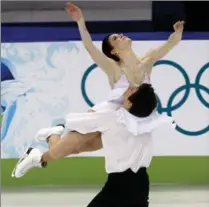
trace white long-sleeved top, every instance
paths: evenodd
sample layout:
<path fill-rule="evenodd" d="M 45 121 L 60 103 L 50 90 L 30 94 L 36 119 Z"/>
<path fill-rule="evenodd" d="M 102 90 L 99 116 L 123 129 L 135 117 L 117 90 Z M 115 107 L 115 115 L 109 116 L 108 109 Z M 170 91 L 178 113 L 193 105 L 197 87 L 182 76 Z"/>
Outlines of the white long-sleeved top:
<path fill-rule="evenodd" d="M 77 131 L 84 134 L 98 131 L 102 133 L 102 140 L 105 157 L 105 165 L 107 173 L 122 172 L 130 168 L 133 172 L 137 172 L 139 168 L 144 167 L 149 167 L 153 155 L 152 136 L 152 132 L 157 128 L 165 124 L 172 124 L 173 120 L 172 118 L 164 115 L 160 115 L 156 110 L 149 117 L 143 118 L 139 118 L 132 115 L 121 106 L 117 111 L 110 109 L 100 111 L 92 113 L 72 113 L 68 114 L 67 119 L 67 127 L 68 129 Z"/>

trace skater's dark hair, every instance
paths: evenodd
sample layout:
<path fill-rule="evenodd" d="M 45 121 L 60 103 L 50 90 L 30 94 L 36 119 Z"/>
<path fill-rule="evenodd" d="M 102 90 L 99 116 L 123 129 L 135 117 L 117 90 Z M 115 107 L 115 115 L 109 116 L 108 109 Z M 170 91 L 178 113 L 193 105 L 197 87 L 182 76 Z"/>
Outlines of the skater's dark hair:
<path fill-rule="evenodd" d="M 108 35 L 103 39 L 102 46 L 102 50 L 105 55 L 110 58 L 116 61 L 117 62 L 121 61 L 120 60 L 120 58 L 116 55 L 115 55 L 110 52 L 114 49 L 109 40 L 109 39 L 111 35 L 112 34 Z"/>
<path fill-rule="evenodd" d="M 128 98 L 129 100 L 132 104 L 131 108 L 129 110 L 130 113 L 135 116 L 140 117 L 146 117 L 150 115 L 157 106 L 157 99 L 154 90 L 150 84 L 147 84 L 145 83 L 141 85 L 136 92 L 135 92 Z"/>

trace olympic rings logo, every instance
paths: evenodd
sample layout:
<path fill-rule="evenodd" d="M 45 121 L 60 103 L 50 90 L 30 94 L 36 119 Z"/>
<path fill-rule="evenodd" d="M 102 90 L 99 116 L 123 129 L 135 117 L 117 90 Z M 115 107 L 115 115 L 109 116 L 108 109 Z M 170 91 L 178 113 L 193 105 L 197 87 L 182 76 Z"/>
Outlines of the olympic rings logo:
<path fill-rule="evenodd" d="M 202 96 L 201 92 L 205 92 L 209 97 L 209 87 L 201 85 L 200 81 L 202 76 L 207 69 L 209 69 L 209 62 L 202 66 L 199 71 L 194 82 L 195 83 L 191 83 L 190 79 L 184 68 L 180 65 L 172 61 L 168 60 L 161 60 L 157 62 L 154 66 L 164 65 L 168 65 L 171 66 L 175 69 L 178 70 L 183 77 L 185 81 L 184 85 L 178 87 L 170 96 L 168 100 L 167 105 L 166 107 L 163 107 L 161 102 L 159 98 L 158 99 L 158 112 L 161 113 L 167 113 L 168 116 L 172 116 L 172 112 L 180 108 L 186 101 L 190 94 L 191 89 L 195 89 L 196 94 L 200 102 L 207 108 L 209 108 L 209 102 Z M 87 69 L 84 74 L 81 81 L 81 90 L 84 100 L 91 108 L 94 104 L 89 98 L 86 91 L 86 82 L 89 75 L 93 70 L 97 68 L 97 64 L 93 64 L 88 68 Z M 209 125 L 197 131 L 189 131 L 185 129 L 184 129 L 177 124 L 176 129 L 179 132 L 185 135 L 192 136 L 198 136 L 203 134 L 209 132 Z M 182 92 L 183 90 L 184 94 L 182 98 L 178 103 L 174 104 L 173 105 L 174 100 L 178 94 Z"/>

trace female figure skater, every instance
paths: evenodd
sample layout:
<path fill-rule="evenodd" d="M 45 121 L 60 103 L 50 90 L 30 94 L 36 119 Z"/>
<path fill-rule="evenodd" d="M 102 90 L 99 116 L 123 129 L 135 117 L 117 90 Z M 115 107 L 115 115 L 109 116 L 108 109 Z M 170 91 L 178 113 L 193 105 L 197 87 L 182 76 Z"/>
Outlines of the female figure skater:
<path fill-rule="evenodd" d="M 142 57 L 137 57 L 131 46 L 132 40 L 122 34 L 113 34 L 108 36 L 103 40 L 102 47 L 102 53 L 93 43 L 90 35 L 87 30 L 82 12 L 78 7 L 70 3 L 66 4 L 66 10 L 77 23 L 84 46 L 94 61 L 106 74 L 112 89 L 108 100 L 94 106 L 90 111 L 95 112 L 109 109 L 116 110 L 123 104 L 123 94 L 127 89 L 134 90 L 139 87 L 143 83 L 149 83 L 149 79 L 152 69 L 154 63 L 166 55 L 181 41 L 184 22 L 179 20 L 174 26 L 174 33 L 171 34 L 166 42 L 158 48 L 152 50 Z M 41 140 L 48 140 L 50 150 L 42 155 L 42 161 L 46 161 L 58 159 L 66 156 L 70 154 L 85 151 L 93 151 L 102 148 L 101 139 L 101 135 L 99 132 L 95 132 L 86 134 L 80 134 L 74 131 L 69 132 L 66 136 L 60 137 L 63 133 L 64 129 L 63 125 L 40 130 L 36 135 L 36 139 Z M 70 130 L 70 120 L 68 123 L 68 117 L 66 117 L 66 128 Z M 78 120 L 82 120 L 82 113 Z"/>

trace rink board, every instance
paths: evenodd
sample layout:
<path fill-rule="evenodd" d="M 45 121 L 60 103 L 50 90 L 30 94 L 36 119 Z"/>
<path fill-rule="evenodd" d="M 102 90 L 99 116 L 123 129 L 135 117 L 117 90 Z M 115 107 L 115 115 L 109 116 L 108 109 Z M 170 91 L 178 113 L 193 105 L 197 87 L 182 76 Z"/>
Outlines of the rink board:
<path fill-rule="evenodd" d="M 1 168 L 2 174 L 1 181 L 3 186 L 16 186 L 39 185 L 100 185 L 104 183 L 106 178 L 106 175 L 104 167 L 104 159 L 101 157 L 77 157 L 73 158 L 68 158 L 57 161 L 51 162 L 46 169 L 35 169 L 30 172 L 20 179 L 11 178 L 11 173 L 14 166 L 17 160 L 15 159 L 2 159 L 2 170 Z M 155 157 L 153 160 L 149 171 L 151 183 L 157 183 L 192 184 L 209 184 L 209 156 L 201 156 L 197 157 L 187 156 L 189 157 L 184 156 L 180 157 L 175 156 L 173 157 Z"/>

